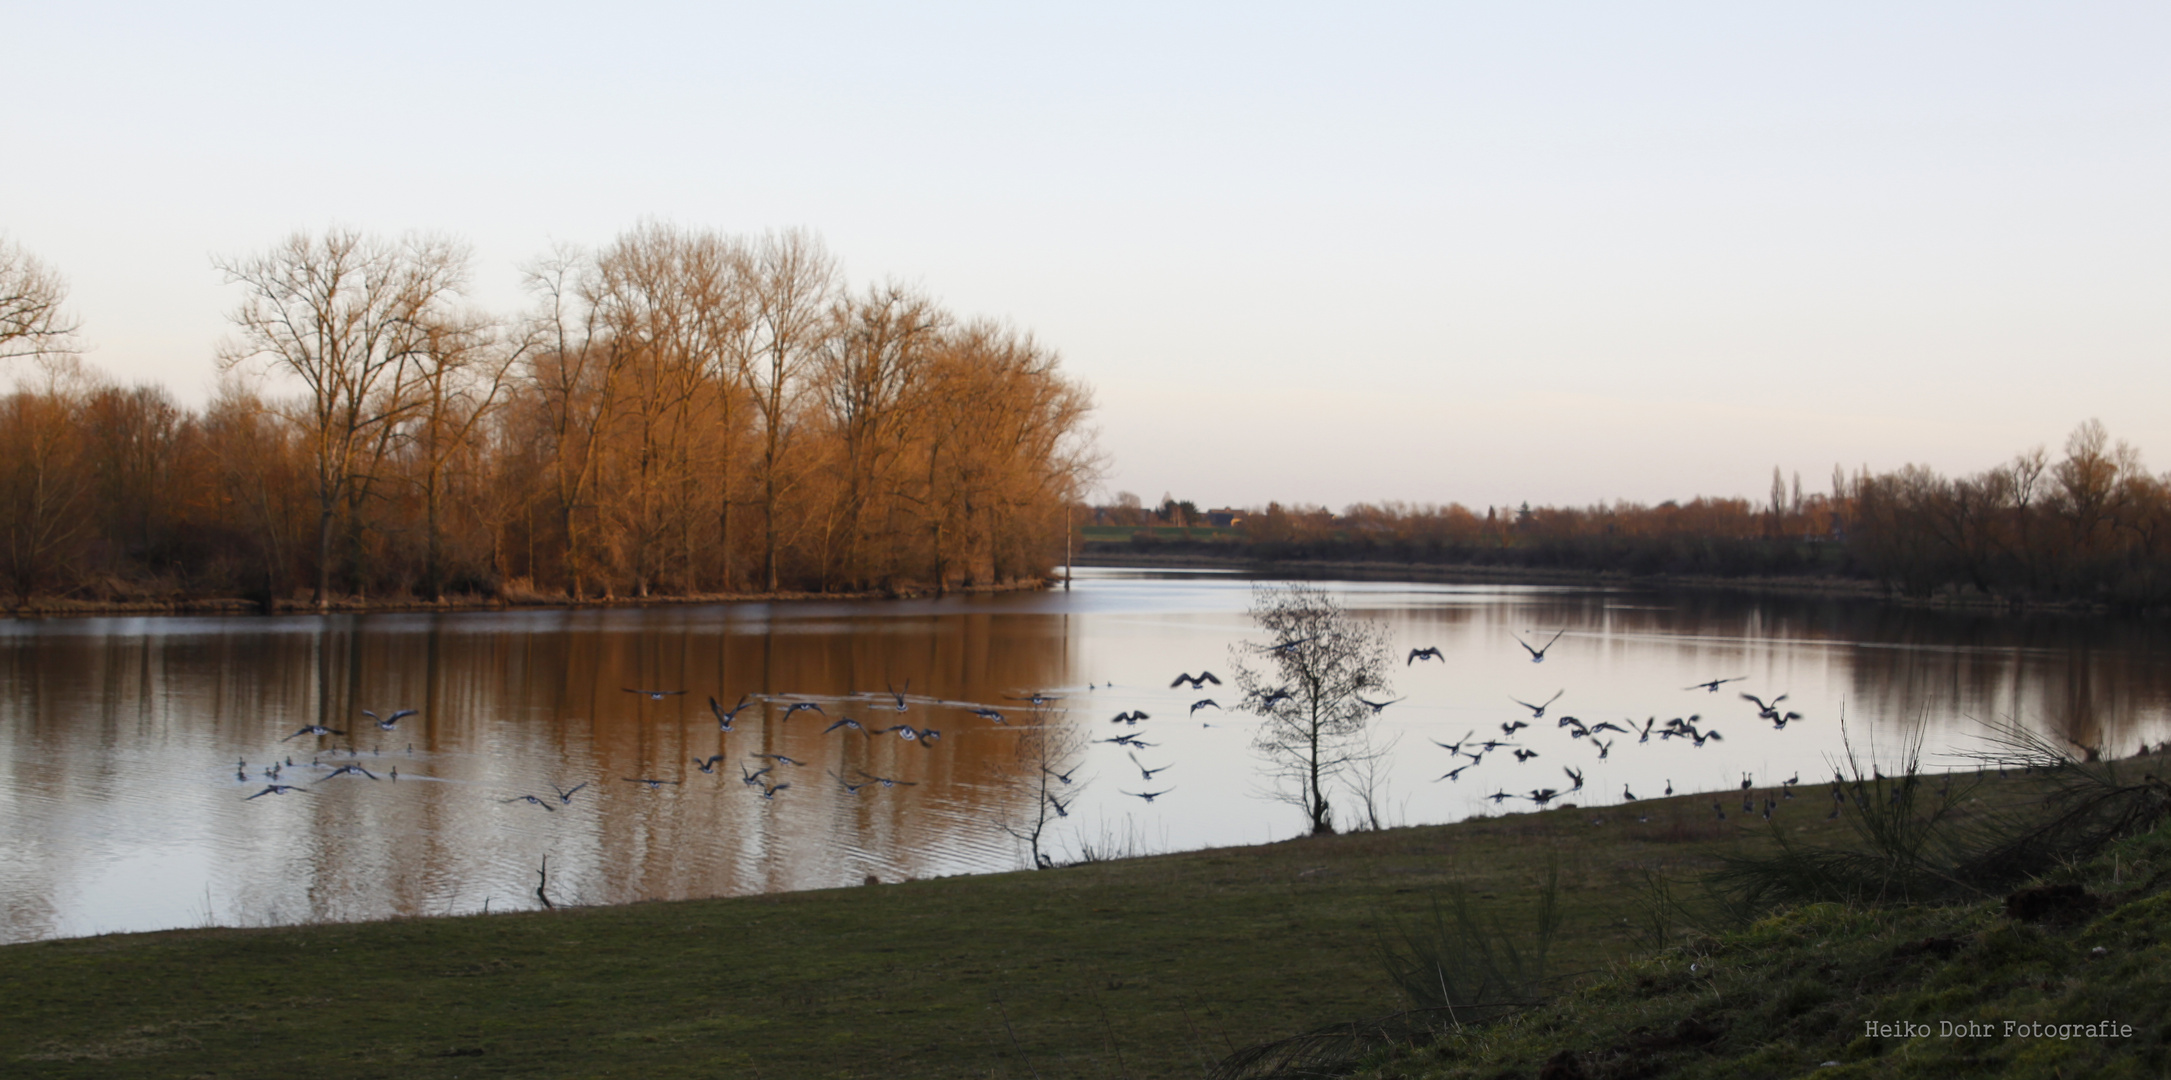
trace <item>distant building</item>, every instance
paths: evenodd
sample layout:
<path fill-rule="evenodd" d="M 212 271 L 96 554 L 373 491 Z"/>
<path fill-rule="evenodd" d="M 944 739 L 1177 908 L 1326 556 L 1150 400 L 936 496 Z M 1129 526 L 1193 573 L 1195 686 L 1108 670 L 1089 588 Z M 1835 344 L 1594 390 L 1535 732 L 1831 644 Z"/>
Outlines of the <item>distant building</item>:
<path fill-rule="evenodd" d="M 1245 519 L 1242 511 L 1224 508 L 1208 510 L 1205 515 L 1208 524 L 1214 527 L 1233 527 L 1241 525 Z"/>

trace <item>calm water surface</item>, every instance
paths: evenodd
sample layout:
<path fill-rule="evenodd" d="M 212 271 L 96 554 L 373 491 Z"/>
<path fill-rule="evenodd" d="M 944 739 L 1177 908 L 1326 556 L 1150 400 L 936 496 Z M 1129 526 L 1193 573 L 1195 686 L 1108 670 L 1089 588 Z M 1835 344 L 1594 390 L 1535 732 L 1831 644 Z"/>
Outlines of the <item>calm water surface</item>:
<path fill-rule="evenodd" d="M 1075 591 L 923 601 L 316 617 L 109 618 L 0 622 L 0 941 L 200 925 L 256 925 L 533 907 L 537 867 L 548 857 L 553 900 L 589 904 L 812 888 L 1021 866 L 1025 859 L 1002 825 L 1035 806 L 1014 776 L 1017 731 L 967 711 L 978 704 L 1101 739 L 1137 729 L 1153 745 L 1139 759 L 1167 770 L 1145 785 L 1123 746 L 1093 743 L 1077 758 L 1077 799 L 1050 835 L 1057 856 L 1093 849 L 1165 850 L 1288 838 L 1302 817 L 1264 792 L 1245 717 L 1189 704 L 1234 688 L 1169 689 L 1177 671 L 1228 670 L 1230 644 L 1249 638 L 1250 582 L 1230 574 L 1081 571 Z M 1765 600 L 1591 589 L 1327 582 L 1356 613 L 1388 623 L 1398 660 L 1377 735 L 1392 744 L 1380 800 L 1390 823 L 1434 822 L 1531 806 L 1483 796 L 1570 786 L 1564 766 L 1586 777 L 1576 802 L 1620 828 L 1623 788 L 1642 796 L 1828 773 L 1843 744 L 1891 763 L 1918 737 L 1932 763 L 1975 740 L 1982 721 L 2008 718 L 2120 753 L 2171 737 L 2171 636 L 2154 624 L 2060 617 L 2016 618 L 1901 611 L 1858 602 Z M 1725 737 L 1704 747 L 1616 736 L 1607 757 L 1553 725 L 1560 714 L 1618 723 L 1693 714 Z M 1453 782 L 1436 778 L 1459 763 L 1431 742 L 1491 734 L 1558 690 L 1562 698 L 1515 741 L 1540 755 L 1523 764 L 1497 753 Z M 934 745 L 823 728 L 845 716 L 941 729 Z M 1805 719 L 1777 732 L 1735 693 L 1787 694 Z M 726 735 L 708 711 L 708 696 L 756 699 Z M 1566 631 L 1540 665 L 1515 640 Z M 743 770 L 773 764 L 774 797 L 742 781 Z M 272 765 L 300 792 L 256 798 Z M 384 732 L 359 714 L 419 710 Z M 1446 662 L 1403 663 L 1408 649 L 1438 645 Z M 1061 695 L 1045 710 L 1014 699 L 1038 690 Z M 1109 723 L 1133 708 L 1153 715 L 1135 729 Z M 325 774 L 352 761 L 383 779 Z M 348 735 L 286 737 L 316 722 Z M 1685 686 L 1743 675 L 1716 695 Z M 785 720 L 784 706 L 802 699 L 824 707 Z M 869 775 L 899 782 L 847 792 Z M 1125 792 L 1166 791 L 1150 806 Z M 654 699 L 625 688 L 687 691 Z M 694 761 L 723 753 L 714 775 Z"/>

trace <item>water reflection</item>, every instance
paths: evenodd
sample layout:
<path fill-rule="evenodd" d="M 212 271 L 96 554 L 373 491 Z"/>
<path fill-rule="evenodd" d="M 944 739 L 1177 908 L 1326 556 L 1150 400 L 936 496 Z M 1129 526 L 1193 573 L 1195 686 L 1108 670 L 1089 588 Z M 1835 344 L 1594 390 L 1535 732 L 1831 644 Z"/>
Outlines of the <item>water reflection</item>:
<path fill-rule="evenodd" d="M 462 911 L 525 902 L 544 854 L 550 855 L 554 900 L 584 904 L 816 887 L 1006 864 L 1011 852 L 986 829 L 1019 790 L 976 781 L 1009 757 L 1010 735 L 988 721 L 937 701 L 999 701 L 1006 692 L 1063 682 L 1063 643 L 1030 614 L 1022 626 L 998 605 L 975 611 L 869 612 L 814 606 L 255 620 L 96 620 L 16 625 L 0 641 L 0 759 L 11 835 L 1 840 L 8 939 L 201 921 L 278 922 Z M 884 695 L 881 717 L 942 730 L 939 744 L 834 732 L 813 712 L 786 722 L 781 704 L 746 710 L 729 736 L 719 731 L 706 699 L 793 693 L 823 703 L 829 715 L 876 718 L 877 701 L 849 696 L 910 681 L 914 704 L 901 715 Z M 739 780 L 754 753 L 790 756 L 769 781 L 791 784 L 770 801 Z M 307 786 L 349 760 L 384 778 L 332 777 L 298 793 L 243 800 L 273 781 Z M 555 810 L 506 799 L 588 784 Z M 899 780 L 848 795 L 836 778 L 866 773 Z M 360 714 L 419 709 L 387 733 Z M 343 737 L 288 736 L 310 722 L 347 732 Z M 686 689 L 657 701 L 624 687 Z M 726 753 L 712 777 L 693 762 Z M 1062 710 L 1040 710 L 1043 722 L 1068 723 Z M 678 781 L 653 788 L 625 777 Z"/>
<path fill-rule="evenodd" d="M 1149 806 L 1122 794 L 1141 785 L 1121 746 L 1088 744 L 1078 798 L 1050 840 L 1056 854 L 1125 837 L 1151 848 L 1252 842 L 1291 835 L 1299 817 L 1259 795 L 1248 722 L 1236 714 L 1185 716 L 1195 693 L 1166 686 L 1175 672 L 1226 667 L 1228 644 L 1248 634 L 1249 584 L 1230 575 L 1082 573 L 1076 592 L 876 604 L 805 604 L 313 618 L 95 619 L 0 623 L 0 896 L 4 940 L 205 923 L 251 924 L 527 907 L 545 854 L 558 903 L 607 903 L 817 887 L 1021 865 L 1017 843 L 999 827 L 1037 805 L 1015 762 L 1018 731 L 967 711 L 980 703 L 1093 740 L 1111 737 L 1117 712 L 1143 708 L 1160 799 Z M 1856 749 L 1894 756 L 1918 736 L 1933 754 L 1971 738 L 1978 719 L 2013 717 L 2117 754 L 2167 737 L 2164 631 L 2152 624 L 2072 618 L 1975 617 L 1860 604 L 1574 589 L 1334 583 L 1353 611 L 1389 622 L 1399 655 L 1380 737 L 1398 740 L 1382 795 L 1395 820 L 1438 821 L 1493 810 L 1486 794 L 1566 786 L 1565 767 L 1586 774 L 1585 808 L 1615 803 L 1623 790 L 1731 788 L 1741 774 L 1818 776 L 1843 750 L 1840 716 Z M 1693 713 L 1726 737 L 1706 748 L 1618 737 L 1607 755 L 1549 725 L 1557 715 L 1632 722 Z M 1528 763 L 1493 757 L 1451 783 L 1434 779 L 1458 763 L 1431 743 L 1490 732 L 1558 690 L 1564 695 L 1540 726 L 1516 737 L 1541 755 Z M 827 711 L 784 719 L 782 700 L 751 707 L 726 736 L 708 711 L 708 696 L 802 695 Z M 935 744 L 822 729 L 842 716 L 941 729 Z M 1786 694 L 1807 719 L 1776 732 L 1734 693 Z M 806 765 L 776 765 L 774 800 L 740 781 L 754 754 L 782 754 Z M 1565 632 L 1542 664 L 1532 664 L 1512 636 Z M 361 764 L 386 779 L 322 778 L 310 762 Z M 314 792 L 242 800 L 279 775 Z M 1036 711 L 1011 696 L 1061 687 L 1057 705 Z M 420 710 L 384 733 L 360 714 Z M 1401 663 L 1401 650 L 1440 646 L 1444 662 Z M 313 722 L 349 732 L 344 738 L 284 737 Z M 909 681 L 913 705 L 899 715 L 883 690 Z M 1715 694 L 1684 688 L 1705 679 L 1748 676 Z M 848 793 L 838 778 L 901 780 Z M 654 700 L 627 687 L 688 691 Z M 723 752 L 716 776 L 693 761 Z M 556 809 L 504 799 L 543 795 Z M 679 781 L 653 789 L 625 777 Z M 553 793 L 586 782 L 567 804 Z"/>

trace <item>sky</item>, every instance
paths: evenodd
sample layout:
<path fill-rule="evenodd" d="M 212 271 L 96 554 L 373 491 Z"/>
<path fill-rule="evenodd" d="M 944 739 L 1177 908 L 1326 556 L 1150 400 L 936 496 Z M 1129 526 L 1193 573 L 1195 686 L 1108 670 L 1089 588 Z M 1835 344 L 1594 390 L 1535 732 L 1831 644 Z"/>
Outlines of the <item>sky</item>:
<path fill-rule="evenodd" d="M 519 267 L 557 244 L 598 246 L 645 219 L 740 233 L 802 226 L 818 232 L 858 285 L 890 280 L 920 287 L 962 316 L 1003 318 L 1054 348 L 1095 395 L 1103 488 L 1212 506 L 1373 501 L 1562 504 L 1766 493 L 1774 466 L 1823 491 L 1835 465 L 1979 472 L 2096 417 L 2165 468 L 2171 461 L 2171 17 L 2163 4 L 980 4 L 460 4 L 234 4 L 17 4 L 0 58 L 0 230 L 65 276 L 91 362 L 121 381 L 159 380 L 191 404 L 206 399 L 236 293 L 212 266 L 301 230 L 437 231 L 473 244 L 476 300 L 510 313 L 523 306 Z"/>

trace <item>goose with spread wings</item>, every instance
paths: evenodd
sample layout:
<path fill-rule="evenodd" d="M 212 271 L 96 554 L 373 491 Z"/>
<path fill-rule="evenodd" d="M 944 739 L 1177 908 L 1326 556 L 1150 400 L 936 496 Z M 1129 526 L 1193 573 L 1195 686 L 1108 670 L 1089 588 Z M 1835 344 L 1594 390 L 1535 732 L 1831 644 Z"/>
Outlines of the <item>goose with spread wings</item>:
<path fill-rule="evenodd" d="M 361 711 L 363 715 L 371 719 L 380 730 L 391 731 L 402 718 L 418 714 L 418 710 L 412 709 L 404 709 L 393 712 L 388 718 L 379 718 L 375 712 L 366 709 Z"/>
<path fill-rule="evenodd" d="M 1519 644 L 1530 654 L 1533 663 L 1543 662 L 1547 652 L 1560 637 L 1565 633 L 1564 629 L 1558 632 L 1541 647 L 1533 647 L 1518 635 L 1514 635 Z"/>
<path fill-rule="evenodd" d="M 1150 783 L 1154 776 L 1173 767 L 1173 765 L 1148 769 L 1141 763 L 1134 753 L 1129 753 L 1129 758 L 1141 771 L 1143 780 Z"/>
<path fill-rule="evenodd" d="M 281 795 L 292 792 L 298 792 L 308 794 L 315 794 L 302 786 L 272 784 L 249 796 L 245 797 L 242 801 L 252 800 L 267 794 L 276 795 Z"/>
<path fill-rule="evenodd" d="M 724 709 L 714 696 L 708 698 L 709 706 L 719 723 L 719 731 L 732 732 L 736 716 L 750 705 L 749 696 L 743 694 L 737 705 L 728 710 Z"/>
<path fill-rule="evenodd" d="M 1533 719 L 1542 719 L 1547 708 L 1564 695 L 1564 688 L 1541 704 L 1534 704 L 1522 701 L 1511 696 L 1510 700 L 1533 711 Z"/>

